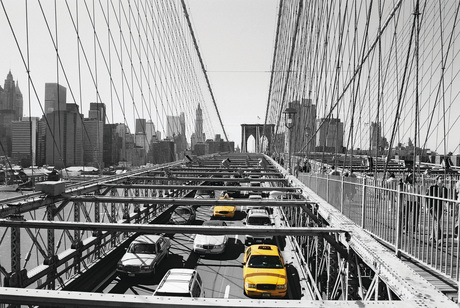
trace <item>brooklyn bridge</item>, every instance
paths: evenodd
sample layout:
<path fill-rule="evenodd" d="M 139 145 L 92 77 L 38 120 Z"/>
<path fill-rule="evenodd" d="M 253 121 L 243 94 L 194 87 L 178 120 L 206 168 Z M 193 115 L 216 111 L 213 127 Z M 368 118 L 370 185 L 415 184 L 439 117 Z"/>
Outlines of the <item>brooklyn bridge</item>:
<path fill-rule="evenodd" d="M 460 177 L 460 103 L 459 61 L 455 43 L 460 4 L 454 1 L 273 1 L 272 29 L 257 27 L 266 9 L 261 2 L 239 2 L 238 14 L 218 9 L 220 3 L 188 1 L 1 1 L 0 21 L 3 31 L 1 58 L 9 61 L 0 65 L 7 79 L 0 89 L 0 306 L 5 307 L 33 306 L 52 307 L 255 307 L 322 307 L 327 306 L 458 307 L 460 248 L 458 240 Z M 234 33 L 218 33 L 219 38 L 229 41 L 250 31 L 237 23 L 246 16 L 260 37 L 273 32 L 265 101 L 259 102 L 251 99 L 228 102 L 215 87 L 220 74 L 236 73 L 212 71 L 209 58 L 229 50 L 216 42 L 207 50 L 198 18 L 207 15 L 233 21 Z M 240 81 L 252 86 L 257 78 L 249 67 Z M 244 93 L 242 89 L 232 88 L 229 95 Z M 246 121 L 248 114 L 261 121 Z M 219 28 L 217 22 L 205 28 Z M 242 46 L 232 46 L 233 54 Z"/>

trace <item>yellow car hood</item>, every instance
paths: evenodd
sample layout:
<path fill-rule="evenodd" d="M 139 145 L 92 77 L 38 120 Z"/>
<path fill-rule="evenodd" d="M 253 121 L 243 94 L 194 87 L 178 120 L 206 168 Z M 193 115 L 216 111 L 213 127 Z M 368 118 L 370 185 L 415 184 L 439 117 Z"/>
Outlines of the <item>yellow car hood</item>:
<path fill-rule="evenodd" d="M 285 284 L 287 278 L 285 269 L 275 269 L 251 268 L 247 268 L 244 277 L 248 282 L 256 284 Z"/>

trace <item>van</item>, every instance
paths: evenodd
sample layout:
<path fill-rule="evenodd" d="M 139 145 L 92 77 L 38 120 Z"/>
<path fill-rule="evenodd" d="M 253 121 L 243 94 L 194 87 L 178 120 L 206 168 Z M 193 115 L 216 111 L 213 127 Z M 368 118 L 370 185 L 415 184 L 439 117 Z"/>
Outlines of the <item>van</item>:
<path fill-rule="evenodd" d="M 168 270 L 168 271 L 162 279 L 157 288 L 153 294 L 153 296 L 187 297 L 196 298 L 205 296 L 205 294 L 201 278 L 199 274 L 195 269 L 177 268 Z"/>

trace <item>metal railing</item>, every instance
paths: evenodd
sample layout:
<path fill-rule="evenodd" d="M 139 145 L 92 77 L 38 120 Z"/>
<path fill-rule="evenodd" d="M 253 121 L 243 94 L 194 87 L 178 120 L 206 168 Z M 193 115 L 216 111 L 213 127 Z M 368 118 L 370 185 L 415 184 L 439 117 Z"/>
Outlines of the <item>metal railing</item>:
<path fill-rule="evenodd" d="M 460 222 L 459 211 L 460 202 L 455 200 L 454 184 L 457 179 L 451 177 L 446 184 L 447 192 L 447 198 L 428 196 L 426 193 L 430 186 L 435 182 L 434 178 L 425 178 L 414 185 L 406 185 L 401 182 L 388 182 L 367 177 L 360 178 L 311 173 L 299 173 L 298 179 L 315 192 L 322 198 L 335 207 L 354 222 L 393 248 L 397 256 L 405 255 L 415 259 L 454 280 L 459 281 L 459 265 L 460 247 L 458 239 L 458 227 Z M 430 200 L 436 200 L 439 205 L 435 210 Z"/>

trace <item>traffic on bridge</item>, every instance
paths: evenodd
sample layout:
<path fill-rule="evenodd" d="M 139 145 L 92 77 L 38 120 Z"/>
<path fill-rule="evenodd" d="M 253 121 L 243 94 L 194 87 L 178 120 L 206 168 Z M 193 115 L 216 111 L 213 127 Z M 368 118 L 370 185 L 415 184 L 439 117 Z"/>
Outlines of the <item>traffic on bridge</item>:
<path fill-rule="evenodd" d="M 446 296 L 430 287 L 428 282 L 418 281 L 415 273 L 369 235 L 320 198 L 268 156 L 257 154 L 234 154 L 180 162 L 159 168 L 134 172 L 84 185 L 78 184 L 59 191 L 59 182 L 43 182 L 43 191 L 16 198 L 2 207 L 2 228 L 11 230 L 11 259 L 15 261 L 12 272 L 2 271 L 4 286 L 0 295 L 3 302 L 33 305 L 39 303 L 52 306 L 112 306 L 123 305 L 146 306 L 171 304 L 217 306 L 250 306 L 257 302 L 267 307 L 301 307 L 312 303 L 340 300 L 343 305 L 354 306 L 359 298 L 367 303 L 384 301 L 393 305 L 417 305 L 418 300 L 452 303 Z M 26 253 L 26 262 L 20 257 Z M 7 247 L 5 238 L 1 244 Z"/>
<path fill-rule="evenodd" d="M 0 52 L 0 75 L 7 76 L 0 88 L 0 307 L 323 307 L 328 306 L 457 307 L 460 296 L 460 139 L 460 54 L 455 40 L 460 34 L 460 2 L 452 0 L 424 1 L 372 1 L 241 0 L 225 1 L 183 0 L 153 1 L 139 0 L 29 1 L 0 0 L 0 28 L 3 34 Z"/>

